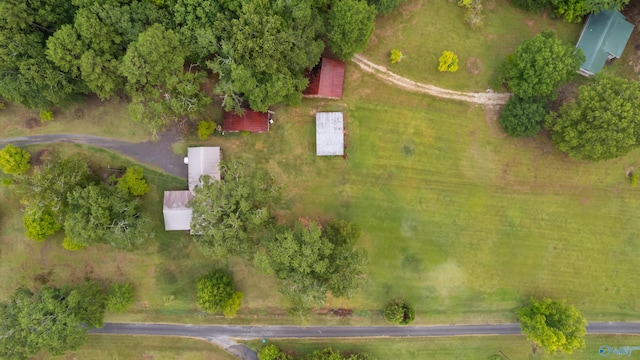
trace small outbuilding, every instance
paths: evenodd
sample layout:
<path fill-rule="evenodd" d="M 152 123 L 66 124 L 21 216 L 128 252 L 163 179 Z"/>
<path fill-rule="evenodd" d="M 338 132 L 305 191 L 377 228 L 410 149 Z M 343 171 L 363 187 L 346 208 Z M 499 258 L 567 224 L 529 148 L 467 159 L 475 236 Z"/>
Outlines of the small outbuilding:
<path fill-rule="evenodd" d="M 316 115 L 316 152 L 318 156 L 340 156 L 344 155 L 344 135 L 343 114 L 340 112 L 318 112 Z"/>
<path fill-rule="evenodd" d="M 607 60 L 620 57 L 630 37 L 634 27 L 633 24 L 626 21 L 624 15 L 617 11 L 610 10 L 601 12 L 596 14 L 590 14 L 586 22 L 579 39 L 576 47 L 583 50 L 586 60 L 580 67 L 579 73 L 586 76 L 592 76 L 600 72 L 603 68 Z"/>
<path fill-rule="evenodd" d="M 208 175 L 213 180 L 221 180 L 219 165 L 222 155 L 220 147 L 193 147 L 188 149 L 188 155 L 185 159 L 188 169 L 188 176 L 189 190 L 167 191 L 164 192 L 163 206 L 163 214 L 165 226 L 165 230 L 169 231 L 176 230 L 190 230 L 190 226 L 192 215 L 192 209 L 188 207 L 188 202 L 193 198 L 196 186 L 201 185 L 200 179 L 202 175 Z"/>
<path fill-rule="evenodd" d="M 340 61 L 327 58 L 322 58 L 319 64 L 310 71 L 308 75 L 309 79 L 309 84 L 307 88 L 303 93 L 305 97 L 315 97 L 335 99 L 340 99 L 343 95 L 343 88 L 345 68 L 345 64 Z"/>
<path fill-rule="evenodd" d="M 269 131 L 269 127 L 273 114 L 272 112 L 257 112 L 246 108 L 241 116 L 231 112 L 224 112 L 222 131 L 225 132 L 237 132 L 244 131 L 260 133 L 265 133 Z"/>

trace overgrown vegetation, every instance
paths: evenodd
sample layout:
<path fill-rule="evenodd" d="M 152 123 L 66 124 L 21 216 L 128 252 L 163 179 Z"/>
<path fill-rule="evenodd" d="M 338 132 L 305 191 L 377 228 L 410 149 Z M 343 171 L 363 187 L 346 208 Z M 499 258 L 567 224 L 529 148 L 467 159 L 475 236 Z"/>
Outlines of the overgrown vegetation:
<path fill-rule="evenodd" d="M 404 299 L 400 298 L 395 298 L 386 304 L 384 308 L 384 313 L 385 319 L 389 322 L 393 324 L 406 325 L 410 324 L 414 321 L 415 317 L 415 310 L 413 306 Z"/>
<path fill-rule="evenodd" d="M 587 15 L 591 13 L 597 13 L 608 10 L 621 10 L 631 0 L 606 0 L 600 1 L 578 0 L 510 0 L 513 5 L 527 11 L 541 11 L 545 9 L 550 9 L 554 11 L 557 16 L 561 17 L 568 22 L 579 22 Z"/>
<path fill-rule="evenodd" d="M 376 357 L 368 353 L 357 353 L 348 355 L 330 347 L 325 348 L 320 350 L 316 350 L 304 356 L 295 356 L 285 353 L 275 345 L 268 345 L 261 348 L 258 352 L 258 360 L 297 360 L 295 359 L 303 360 L 376 360 Z"/>

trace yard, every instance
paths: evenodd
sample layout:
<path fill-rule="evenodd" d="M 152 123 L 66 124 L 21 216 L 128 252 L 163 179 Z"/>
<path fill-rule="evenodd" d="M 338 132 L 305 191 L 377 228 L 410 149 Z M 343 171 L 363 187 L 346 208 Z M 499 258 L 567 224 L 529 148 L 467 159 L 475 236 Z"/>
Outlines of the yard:
<path fill-rule="evenodd" d="M 463 21 L 465 10 L 457 5 L 457 1 L 449 0 L 426 1 L 422 0 L 407 0 L 395 13 L 377 19 L 375 32 L 364 55 L 377 64 L 386 65 L 388 69 L 410 79 L 454 90 L 483 92 L 489 88 L 498 91 L 506 91 L 497 81 L 499 64 L 522 42 L 545 30 L 554 30 L 562 40 L 573 44 L 577 41 L 581 28 L 581 24 L 569 24 L 560 20 L 553 19 L 546 14 L 534 14 L 521 11 L 510 5 L 508 0 L 482 0 L 485 26 L 478 29 L 473 29 Z M 441 73 L 437 70 L 439 58 L 445 50 L 454 52 L 459 58 L 459 70 L 454 73 Z M 400 62 L 392 65 L 388 62 L 390 49 L 397 49 L 403 52 L 405 58 Z"/>

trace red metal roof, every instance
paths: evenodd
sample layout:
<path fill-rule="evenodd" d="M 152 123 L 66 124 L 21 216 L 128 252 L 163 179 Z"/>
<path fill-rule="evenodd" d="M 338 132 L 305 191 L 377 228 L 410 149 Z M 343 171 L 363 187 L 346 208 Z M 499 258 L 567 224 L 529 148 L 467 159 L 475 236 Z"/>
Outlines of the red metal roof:
<path fill-rule="evenodd" d="M 260 133 L 269 131 L 269 118 L 268 113 L 256 112 L 245 108 L 243 115 L 239 116 L 231 112 L 225 112 L 223 120 L 223 132 L 237 132 L 241 131 L 258 132 Z"/>
<path fill-rule="evenodd" d="M 335 60 L 326 58 L 322 58 L 319 69 L 317 66 L 309 73 L 309 84 L 307 88 L 304 92 L 304 95 L 309 96 L 313 96 L 329 98 L 342 98 L 344 77 L 345 67 L 345 63 Z"/>

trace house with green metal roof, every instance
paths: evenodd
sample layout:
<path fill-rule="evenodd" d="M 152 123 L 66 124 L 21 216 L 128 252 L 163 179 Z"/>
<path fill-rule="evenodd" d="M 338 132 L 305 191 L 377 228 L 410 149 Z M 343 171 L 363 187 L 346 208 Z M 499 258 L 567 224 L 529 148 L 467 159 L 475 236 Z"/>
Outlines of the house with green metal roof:
<path fill-rule="evenodd" d="M 587 60 L 581 66 L 579 73 L 588 76 L 592 76 L 600 72 L 603 68 L 607 60 L 620 57 L 630 37 L 634 27 L 631 23 L 627 22 L 622 14 L 617 11 L 610 10 L 601 12 L 597 14 L 590 14 L 582 31 L 576 47 L 582 49 Z"/>

